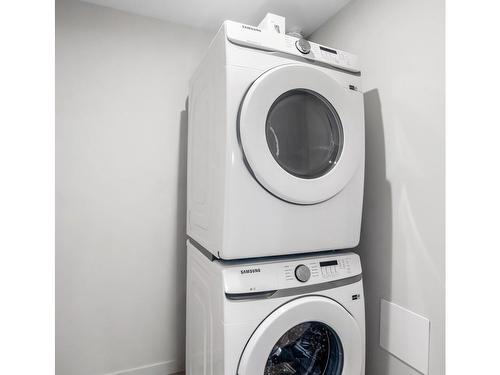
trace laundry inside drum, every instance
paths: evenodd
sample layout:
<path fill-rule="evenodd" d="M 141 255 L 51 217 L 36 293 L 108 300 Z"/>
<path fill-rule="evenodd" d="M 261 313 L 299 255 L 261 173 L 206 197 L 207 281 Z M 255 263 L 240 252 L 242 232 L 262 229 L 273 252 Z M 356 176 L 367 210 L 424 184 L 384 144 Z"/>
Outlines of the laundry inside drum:
<path fill-rule="evenodd" d="M 264 375 L 341 375 L 343 364 L 343 350 L 340 339 L 333 329 L 321 322 L 306 322 L 295 326 L 286 332 L 273 347 L 266 363 Z"/>

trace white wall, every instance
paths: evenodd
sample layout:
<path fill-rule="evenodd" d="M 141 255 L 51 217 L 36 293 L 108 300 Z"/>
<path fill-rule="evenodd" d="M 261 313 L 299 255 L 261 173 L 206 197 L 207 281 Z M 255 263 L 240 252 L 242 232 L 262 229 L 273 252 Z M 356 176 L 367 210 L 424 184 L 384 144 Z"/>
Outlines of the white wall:
<path fill-rule="evenodd" d="M 366 178 L 362 235 L 359 251 L 363 261 L 367 312 L 367 375 L 409 375 L 418 373 L 379 347 L 379 317 L 380 299 L 385 298 L 426 317 L 431 320 L 430 362 L 429 375 L 444 375 L 445 306 L 444 295 L 445 268 L 444 227 L 444 0 L 354 0 L 312 35 L 313 40 L 358 54 L 362 65 L 366 123 Z"/>
<path fill-rule="evenodd" d="M 130 374 L 163 374 L 183 368 L 184 353 L 185 247 L 186 112 L 187 82 L 209 44 L 210 36 L 201 31 L 75 1 L 56 1 L 56 375 L 102 374 L 143 366 L 159 364 Z"/>

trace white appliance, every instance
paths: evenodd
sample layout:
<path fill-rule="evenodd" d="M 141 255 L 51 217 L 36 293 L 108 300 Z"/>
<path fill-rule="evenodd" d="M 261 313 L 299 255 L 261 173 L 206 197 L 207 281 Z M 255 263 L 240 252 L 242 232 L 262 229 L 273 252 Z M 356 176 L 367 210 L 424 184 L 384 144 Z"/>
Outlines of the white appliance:
<path fill-rule="evenodd" d="M 200 66 L 190 81 L 189 100 L 187 225 L 188 235 L 219 258 L 233 259 L 319 251 L 355 247 L 359 241 L 362 205 L 364 169 L 364 115 L 360 76 L 357 59 L 354 55 L 284 34 L 238 23 L 226 21 L 217 34 Z"/>
<path fill-rule="evenodd" d="M 328 252 L 321 255 L 289 256 L 253 260 L 246 262 L 240 260 L 224 261 L 213 257 L 204 249 L 197 249 L 188 239 L 187 285 L 186 375 L 268 375 L 305 374 L 364 375 L 365 359 L 365 323 L 361 265 L 358 255 L 348 252 Z"/>

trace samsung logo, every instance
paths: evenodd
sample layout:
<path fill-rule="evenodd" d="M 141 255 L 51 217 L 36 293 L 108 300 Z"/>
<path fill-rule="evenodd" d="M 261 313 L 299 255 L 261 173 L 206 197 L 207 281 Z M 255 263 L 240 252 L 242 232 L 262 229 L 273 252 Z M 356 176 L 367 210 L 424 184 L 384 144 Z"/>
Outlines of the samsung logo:
<path fill-rule="evenodd" d="M 251 269 L 244 269 L 240 271 L 242 275 L 243 274 L 248 274 L 257 273 L 261 272 L 260 268 L 253 268 Z"/>
<path fill-rule="evenodd" d="M 251 27 L 246 25 L 242 25 L 242 28 L 248 29 L 254 31 L 261 32 L 261 30 L 257 28 Z"/>

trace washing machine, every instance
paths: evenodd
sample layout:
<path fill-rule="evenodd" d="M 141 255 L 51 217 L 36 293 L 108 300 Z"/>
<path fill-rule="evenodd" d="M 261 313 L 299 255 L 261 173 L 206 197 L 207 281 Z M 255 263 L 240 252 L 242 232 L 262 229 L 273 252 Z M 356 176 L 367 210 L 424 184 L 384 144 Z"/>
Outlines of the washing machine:
<path fill-rule="evenodd" d="M 361 265 L 358 255 L 348 252 L 329 252 L 311 255 L 224 261 L 216 258 L 204 249 L 196 246 L 188 240 L 187 266 L 187 317 L 186 348 L 186 375 L 287 375 L 365 375 L 365 320 Z"/>
<path fill-rule="evenodd" d="M 189 96 L 187 222 L 187 235 L 220 259 L 233 259 L 351 248 L 359 243 L 363 193 L 364 165 L 364 112 L 360 72 L 356 55 L 284 34 L 271 32 L 248 25 L 226 21 L 213 40 L 205 57 L 190 81 Z"/>

